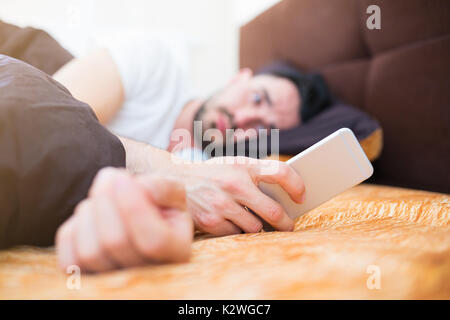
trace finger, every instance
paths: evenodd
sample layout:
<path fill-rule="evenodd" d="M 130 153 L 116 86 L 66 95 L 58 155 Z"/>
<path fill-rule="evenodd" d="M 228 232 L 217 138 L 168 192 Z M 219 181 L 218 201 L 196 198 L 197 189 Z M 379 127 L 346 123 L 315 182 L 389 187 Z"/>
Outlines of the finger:
<path fill-rule="evenodd" d="M 303 203 L 305 199 L 305 186 L 300 174 L 287 164 L 282 162 L 271 160 L 260 160 L 259 165 L 250 166 L 250 174 L 256 185 L 260 182 L 262 182 L 280 185 L 289 195 L 292 200 L 297 203 Z M 260 166 L 274 166 L 275 173 L 271 174 L 264 174 L 263 167 Z"/>
<path fill-rule="evenodd" d="M 169 225 L 164 221 L 159 209 L 148 197 L 139 185 L 130 177 L 126 174 L 119 174 L 115 180 L 115 190 L 118 207 L 122 222 L 124 222 L 127 233 L 135 247 L 142 256 L 153 261 L 163 262 L 164 261 L 177 261 L 179 257 L 175 256 L 176 252 L 170 252 L 173 248 L 171 235 Z"/>
<path fill-rule="evenodd" d="M 114 195 L 109 196 L 101 195 L 96 198 L 93 202 L 95 209 L 95 219 L 97 231 L 101 246 L 106 253 L 118 266 L 125 267 L 131 267 L 141 265 L 145 263 L 145 259 L 138 253 L 129 239 L 119 213 L 114 203 Z"/>
<path fill-rule="evenodd" d="M 198 215 L 194 215 L 193 217 L 195 224 L 200 231 L 218 236 L 224 236 L 228 235 L 239 234 L 243 231 L 236 225 L 220 216 L 215 216 L 214 218 L 210 217 L 207 218 L 203 217 L 199 217 Z"/>
<path fill-rule="evenodd" d="M 143 175 L 136 178 L 136 180 L 143 188 L 146 192 L 149 197 L 151 197 L 157 205 L 165 207 L 175 208 L 181 210 L 186 210 L 186 194 L 184 184 L 173 177 L 169 177 L 156 174 L 152 174 L 150 175 Z"/>
<path fill-rule="evenodd" d="M 58 262 L 60 267 L 65 271 L 69 266 L 77 264 L 76 254 L 75 253 L 73 241 L 73 230 L 74 226 L 73 221 L 73 216 L 68 220 L 60 227 L 57 232 L 55 241 L 56 251 Z"/>
<path fill-rule="evenodd" d="M 144 264 L 145 260 L 134 247 L 127 234 L 119 213 L 115 201 L 114 181 L 116 176 L 127 172 L 123 169 L 109 168 L 110 167 L 101 169 L 95 178 L 92 186 L 89 192 L 90 197 L 94 200 L 96 225 L 101 247 L 117 265 L 123 267 L 130 267 Z"/>
<path fill-rule="evenodd" d="M 95 272 L 115 269 L 116 265 L 104 254 L 100 245 L 95 226 L 94 212 L 94 208 L 90 200 L 84 200 L 79 206 L 79 210 L 75 218 L 74 241 L 74 245 L 76 256 L 82 270 Z"/>
<path fill-rule="evenodd" d="M 292 231 L 294 227 L 294 223 L 292 219 L 288 216 L 284 210 L 278 203 L 267 196 L 259 189 L 255 186 L 248 189 L 240 196 L 239 202 L 253 210 L 256 214 L 275 228 L 279 230 L 286 231 Z"/>
<path fill-rule="evenodd" d="M 242 230 L 237 226 L 231 222 L 225 219 L 221 219 L 220 224 L 219 222 L 217 226 L 210 226 L 201 231 L 207 232 L 214 235 L 219 236 L 224 236 L 237 234 L 241 234 Z"/>
<path fill-rule="evenodd" d="M 194 231 L 193 222 L 191 216 L 187 212 L 176 209 L 163 209 L 162 213 L 165 219 L 170 226 L 171 236 L 173 240 L 171 243 L 173 247 L 169 251 L 173 253 L 174 261 L 180 262 L 188 260 L 191 252 L 191 246 L 193 239 Z"/>
<path fill-rule="evenodd" d="M 260 232 L 263 226 L 261 221 L 254 215 L 248 211 L 244 209 L 241 205 L 234 203 L 233 210 L 228 211 L 224 213 L 224 217 L 232 222 L 241 229 L 245 232 L 250 233 L 255 233 Z"/>
<path fill-rule="evenodd" d="M 195 192 L 190 192 L 187 204 L 189 212 L 190 212 L 198 229 L 204 232 L 220 236 L 242 233 L 242 230 L 231 222 L 224 219 L 223 214 L 234 200 L 225 194 L 222 194 L 220 189 L 215 190 L 208 187 L 203 189 L 197 187 Z"/>

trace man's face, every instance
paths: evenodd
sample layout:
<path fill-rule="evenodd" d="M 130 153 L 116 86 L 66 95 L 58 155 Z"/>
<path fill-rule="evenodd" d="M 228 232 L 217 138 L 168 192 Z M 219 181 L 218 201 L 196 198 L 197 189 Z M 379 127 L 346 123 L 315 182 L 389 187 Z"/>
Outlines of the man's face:
<path fill-rule="evenodd" d="M 258 129 L 266 129 L 277 128 L 282 130 L 292 128 L 299 124 L 299 114 L 300 96 L 296 87 L 292 82 L 286 79 L 270 75 L 261 75 L 253 76 L 252 72 L 248 69 L 243 69 L 239 73 L 226 87 L 216 94 L 205 104 L 204 108 L 197 113 L 195 120 L 201 120 L 202 124 L 203 132 L 211 128 L 218 129 L 224 137 L 227 129 L 243 129 L 235 131 L 234 140 L 236 141 L 242 138 L 254 136 Z"/>

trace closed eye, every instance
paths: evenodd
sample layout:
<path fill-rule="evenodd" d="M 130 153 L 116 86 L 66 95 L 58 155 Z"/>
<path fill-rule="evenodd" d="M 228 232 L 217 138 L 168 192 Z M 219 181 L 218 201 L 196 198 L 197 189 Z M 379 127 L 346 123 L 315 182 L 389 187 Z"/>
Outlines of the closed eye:
<path fill-rule="evenodd" d="M 272 108 L 273 103 L 272 105 L 272 101 L 268 92 L 268 91 L 264 88 L 262 89 L 265 101 L 266 101 L 270 108 L 271 106 Z"/>
<path fill-rule="evenodd" d="M 254 93 L 253 94 L 253 103 L 258 106 L 261 105 L 262 101 L 262 99 L 261 95 L 257 92 L 256 92 Z"/>

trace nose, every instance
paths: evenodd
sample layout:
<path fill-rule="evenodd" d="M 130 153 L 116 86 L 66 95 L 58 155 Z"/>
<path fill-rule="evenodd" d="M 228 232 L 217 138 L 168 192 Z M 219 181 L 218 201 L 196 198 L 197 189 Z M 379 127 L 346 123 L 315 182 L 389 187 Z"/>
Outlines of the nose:
<path fill-rule="evenodd" d="M 264 119 L 265 115 L 265 111 L 260 108 L 255 108 L 251 106 L 246 106 L 248 107 L 242 107 L 237 110 L 236 111 L 234 115 L 234 121 L 237 127 L 240 128 L 245 129 L 251 126 L 251 124 L 258 123 L 265 123 Z"/>
<path fill-rule="evenodd" d="M 260 120 L 260 112 L 254 108 L 250 107 L 242 107 L 235 111 L 234 118 L 233 120 L 238 128 L 245 128 L 249 125 L 248 124 L 258 120 Z"/>

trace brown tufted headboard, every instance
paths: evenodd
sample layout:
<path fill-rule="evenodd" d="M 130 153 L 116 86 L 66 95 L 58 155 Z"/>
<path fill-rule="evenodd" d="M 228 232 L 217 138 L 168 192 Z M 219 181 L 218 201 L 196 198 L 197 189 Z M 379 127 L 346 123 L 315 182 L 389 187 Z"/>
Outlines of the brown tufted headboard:
<path fill-rule="evenodd" d="M 446 0 L 306 0 L 283 0 L 242 27 L 240 31 L 240 66 L 256 69 L 273 60 L 280 59 L 289 60 L 305 71 L 318 70 L 323 74 L 334 94 L 345 101 L 368 112 L 380 122 L 384 132 L 384 148 L 380 158 L 376 161 L 374 182 L 450 193 L 450 1 Z M 381 10 L 381 30 L 369 30 L 366 26 L 367 6 L 377 4 Z"/>

